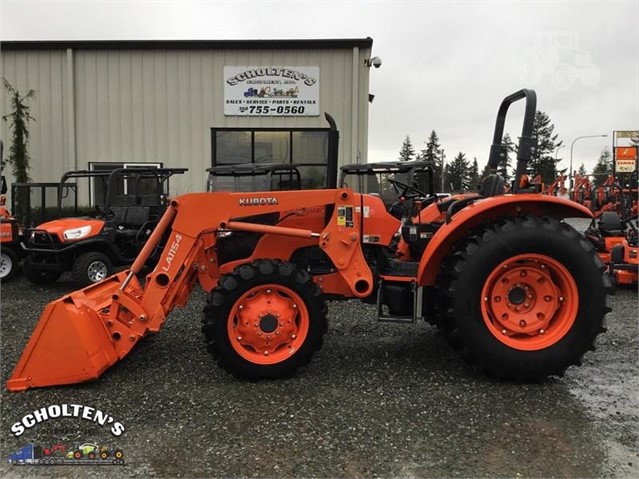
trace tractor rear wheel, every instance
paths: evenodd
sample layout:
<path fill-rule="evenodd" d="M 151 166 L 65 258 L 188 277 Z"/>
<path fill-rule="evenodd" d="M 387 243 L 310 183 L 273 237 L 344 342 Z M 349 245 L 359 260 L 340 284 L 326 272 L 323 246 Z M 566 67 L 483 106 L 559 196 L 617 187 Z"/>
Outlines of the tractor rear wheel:
<path fill-rule="evenodd" d="M 217 287 L 212 292 L 204 312 L 203 329 L 208 350 L 222 368 L 237 377 L 250 380 L 271 379 L 293 375 L 298 368 L 309 363 L 313 354 L 321 348 L 324 334 L 327 328 L 326 314 L 327 308 L 320 289 L 305 271 L 297 269 L 293 264 L 277 260 L 260 260 L 236 268 L 232 273 L 222 276 Z"/>
<path fill-rule="evenodd" d="M 76 260 L 73 266 L 73 278 L 76 283 L 83 287 L 101 281 L 112 274 L 113 270 L 113 266 L 109 257 L 102 253 L 98 252 L 87 252 L 79 256 Z"/>
<path fill-rule="evenodd" d="M 562 375 L 567 367 L 580 364 L 581 357 L 587 350 L 594 350 L 595 337 L 603 331 L 604 316 L 610 310 L 605 303 L 611 283 L 592 245 L 571 227 L 552 218 L 528 216 L 521 218 L 512 218 L 483 228 L 457 248 L 444 272 L 444 305 L 447 337 L 466 360 L 491 376 L 521 381 L 539 380 L 550 375 Z"/>
<path fill-rule="evenodd" d="M 31 259 L 28 257 L 24 260 L 23 267 L 23 272 L 28 281 L 36 285 L 48 285 L 54 283 L 61 276 L 62 272 L 44 270 L 38 269 L 33 267 Z"/>
<path fill-rule="evenodd" d="M 14 251 L 10 247 L 5 247 L 0 250 L 0 281 L 7 282 L 14 278 L 18 271 L 19 265 L 19 261 L 18 257 Z"/>

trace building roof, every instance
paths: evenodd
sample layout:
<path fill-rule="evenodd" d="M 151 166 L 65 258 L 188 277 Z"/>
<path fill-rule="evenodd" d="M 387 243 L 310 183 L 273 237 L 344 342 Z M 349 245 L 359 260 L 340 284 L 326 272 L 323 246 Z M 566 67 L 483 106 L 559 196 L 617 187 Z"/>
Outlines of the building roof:
<path fill-rule="evenodd" d="M 110 50 L 155 49 L 291 49 L 327 49 L 360 47 L 365 48 L 371 48 L 373 41 L 371 37 L 365 38 L 341 39 L 302 39 L 294 40 L 290 39 L 236 40 L 101 40 L 79 41 L 0 41 L 0 50 L 38 50 L 73 49 L 96 50 L 106 49 Z"/>

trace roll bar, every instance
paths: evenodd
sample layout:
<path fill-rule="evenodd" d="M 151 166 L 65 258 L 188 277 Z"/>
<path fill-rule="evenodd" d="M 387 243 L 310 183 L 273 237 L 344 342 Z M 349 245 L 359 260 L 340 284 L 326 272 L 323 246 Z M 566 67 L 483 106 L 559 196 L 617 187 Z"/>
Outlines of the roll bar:
<path fill-rule="evenodd" d="M 518 147 L 516 172 L 513 188 L 513 192 L 517 193 L 519 180 L 520 176 L 526 172 L 527 164 L 536 148 L 536 140 L 532 137 L 534 120 L 536 111 L 536 95 L 535 90 L 523 89 L 506 97 L 502 102 L 499 108 L 496 121 L 492 145 L 491 146 L 488 164 L 491 173 L 495 173 L 501 159 L 507 155 L 506 147 L 502 144 L 506 117 L 510 105 L 522 99 L 526 100 L 525 110 L 522 129 Z"/>

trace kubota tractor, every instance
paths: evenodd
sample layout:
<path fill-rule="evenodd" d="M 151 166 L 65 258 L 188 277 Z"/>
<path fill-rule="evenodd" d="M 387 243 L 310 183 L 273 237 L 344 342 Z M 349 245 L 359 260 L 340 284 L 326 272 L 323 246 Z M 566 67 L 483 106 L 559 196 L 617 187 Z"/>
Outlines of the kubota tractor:
<path fill-rule="evenodd" d="M 637 214 L 622 220 L 617 212 L 608 211 L 602 213 L 597 221 L 593 219 L 591 227 L 584 232 L 585 236 L 595 247 L 601 260 L 608 266 L 610 274 L 618 285 L 636 285 L 639 280 L 639 231 L 637 225 Z"/>
<path fill-rule="evenodd" d="M 84 193 L 93 192 L 93 205 L 84 217 L 68 217 L 46 222 L 35 228 L 26 230 L 24 245 L 27 256 L 24 262 L 24 275 L 30 282 L 41 285 L 55 282 L 63 272 L 72 271 L 74 281 L 82 286 L 97 282 L 112 274 L 114 266 L 131 264 L 168 206 L 168 181 L 171 176 L 185 173 L 186 168 L 135 167 L 119 168 L 112 171 L 72 171 L 64 174 L 60 183 L 58 202 L 59 209 L 63 210 L 66 203 L 75 203 L 76 210 L 78 199 L 74 196 L 70 202 L 68 198 L 76 189 L 78 181 L 86 181 Z"/>
<path fill-rule="evenodd" d="M 593 217 L 589 209 L 565 199 L 519 191 L 517 181 L 507 195 L 503 178 L 493 173 L 482 183 L 481 192 L 445 198 L 392 178 L 402 197 L 413 200 L 413 216 L 400 219 L 390 213 L 380 197 L 346 188 L 307 191 L 190 193 L 174 198 L 131 268 L 48 304 L 7 385 L 12 392 L 40 386 L 71 384 L 98 378 L 106 369 L 127 355 L 143 336 L 159 331 L 174 307 L 184 305 L 197 281 L 210 294 L 204 313 L 202 332 L 210 353 L 221 367 L 238 377 L 256 381 L 292 375 L 320 349 L 327 326 L 327 298 L 354 298 L 376 304 L 379 320 L 402 323 L 425 319 L 437 325 L 467 360 L 494 377 L 529 381 L 563 373 L 569 366 L 577 364 L 602 331 L 610 280 L 592 245 L 561 219 L 569 217 Z M 488 166 L 494 171 L 505 152 L 502 139 L 507 110 L 514 101 L 527 100 L 519 146 L 516 179 L 522 176 L 535 145 L 531 134 L 537 99 L 533 91 L 522 90 L 505 98 L 499 109 Z M 136 276 L 160 239 L 168 234 L 168 240 L 157 265 L 142 284 Z M 228 254 L 238 233 L 253 235 L 251 245 L 237 254 Z"/>
<path fill-rule="evenodd" d="M 22 229 L 15 218 L 14 218 L 6 207 L 6 201 L 7 185 L 5 176 L 0 174 L 0 282 L 7 282 L 14 278 L 19 270 L 19 263 L 24 255 L 21 247 Z M 2 163 L 3 155 L 3 143 L 0 139 L 0 163 Z"/>

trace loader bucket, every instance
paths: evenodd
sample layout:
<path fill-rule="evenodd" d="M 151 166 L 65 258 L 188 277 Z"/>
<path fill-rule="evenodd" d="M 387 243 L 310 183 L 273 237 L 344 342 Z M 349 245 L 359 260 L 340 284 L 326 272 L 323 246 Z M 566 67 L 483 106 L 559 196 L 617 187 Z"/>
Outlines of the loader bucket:
<path fill-rule="evenodd" d="M 123 349 L 114 338 L 103 313 L 110 305 L 123 280 L 123 274 L 119 273 L 101 282 L 72 293 L 48 304 L 43 313 L 7 385 L 8 391 L 20 391 L 35 387 L 70 384 L 95 379 L 127 353 L 138 338 L 127 341 L 127 348 Z"/>

